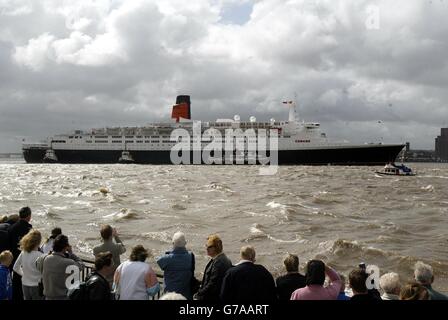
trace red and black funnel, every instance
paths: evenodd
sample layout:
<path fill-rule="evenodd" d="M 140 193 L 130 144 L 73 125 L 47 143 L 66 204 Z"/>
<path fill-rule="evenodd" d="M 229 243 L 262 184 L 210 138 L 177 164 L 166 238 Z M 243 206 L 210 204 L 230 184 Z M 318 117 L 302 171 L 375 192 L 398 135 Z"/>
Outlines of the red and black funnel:
<path fill-rule="evenodd" d="M 173 107 L 172 112 L 172 118 L 177 120 L 175 122 L 179 122 L 180 118 L 189 119 L 191 119 L 191 115 L 190 104 L 191 106 L 190 100 L 190 96 L 188 95 L 178 95 L 176 99 L 176 103 Z"/>

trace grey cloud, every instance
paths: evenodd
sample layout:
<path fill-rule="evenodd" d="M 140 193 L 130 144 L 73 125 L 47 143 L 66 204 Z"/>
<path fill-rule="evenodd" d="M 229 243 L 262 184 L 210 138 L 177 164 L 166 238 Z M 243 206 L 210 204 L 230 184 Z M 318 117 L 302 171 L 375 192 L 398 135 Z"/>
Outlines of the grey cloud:
<path fill-rule="evenodd" d="M 96 53 L 98 58 L 89 64 L 80 63 L 81 50 L 56 51 L 50 46 L 43 68 L 34 70 L 13 60 L 18 47 L 27 47 L 30 40 L 47 33 L 56 40 L 69 39 L 74 29 L 67 28 L 70 18 L 46 9 L 51 4 L 58 6 L 57 2 L 45 1 L 41 4 L 33 4 L 33 13 L 0 17 L 0 150 L 19 151 L 21 137 L 40 137 L 77 128 L 128 125 L 142 125 L 148 122 L 168 120 L 176 94 L 190 94 L 192 98 L 192 116 L 201 120 L 232 118 L 235 113 L 247 120 L 252 114 L 260 120 L 287 119 L 288 110 L 280 102 L 286 99 L 291 100 L 297 92 L 300 118 L 310 121 L 320 121 L 330 137 L 360 142 L 379 140 L 390 142 L 409 139 L 416 148 L 433 148 L 433 139 L 448 117 L 448 76 L 446 4 L 411 3 L 407 1 L 397 1 L 405 7 L 400 16 L 395 9 L 398 4 L 380 0 L 382 21 L 380 30 L 365 30 L 365 8 L 371 1 L 348 2 L 340 1 L 323 2 L 266 0 L 254 1 L 251 19 L 241 26 L 223 25 L 213 7 L 206 6 L 196 11 L 177 11 L 170 15 L 164 14 L 155 4 L 143 2 L 125 7 L 121 1 L 98 8 L 78 5 L 72 16 L 89 19 L 90 23 L 77 31 L 91 38 L 83 49 Z M 107 55 L 88 46 L 106 34 L 119 45 Z"/>

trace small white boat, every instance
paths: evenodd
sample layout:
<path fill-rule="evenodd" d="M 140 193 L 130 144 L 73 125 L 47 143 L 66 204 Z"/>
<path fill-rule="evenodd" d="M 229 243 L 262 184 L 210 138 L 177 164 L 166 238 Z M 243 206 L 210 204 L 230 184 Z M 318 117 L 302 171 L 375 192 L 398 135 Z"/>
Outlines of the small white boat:
<path fill-rule="evenodd" d="M 129 151 L 123 151 L 120 158 L 119 158 L 118 162 L 124 164 L 128 164 L 135 163 L 135 161 Z"/>
<path fill-rule="evenodd" d="M 384 167 L 383 171 L 378 171 L 375 173 L 382 175 L 404 176 L 415 176 L 415 174 L 412 170 L 412 169 L 408 167 L 403 164 L 399 165 L 397 165 L 393 163 L 389 163 Z"/>
<path fill-rule="evenodd" d="M 57 163 L 58 161 L 58 159 L 53 149 L 48 149 L 45 154 L 43 160 L 44 163 Z"/>

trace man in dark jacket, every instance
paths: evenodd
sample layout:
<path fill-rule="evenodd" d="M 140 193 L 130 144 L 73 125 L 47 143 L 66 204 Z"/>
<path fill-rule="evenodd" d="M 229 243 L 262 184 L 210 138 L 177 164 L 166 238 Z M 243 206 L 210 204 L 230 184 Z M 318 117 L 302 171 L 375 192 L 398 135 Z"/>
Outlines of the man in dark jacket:
<path fill-rule="evenodd" d="M 0 231 L 8 231 L 11 226 L 16 223 L 19 219 L 19 215 L 17 214 L 13 214 L 8 216 L 4 222 L 0 223 Z"/>
<path fill-rule="evenodd" d="M 211 258 L 206 267 L 201 285 L 197 293 L 195 294 L 194 299 L 208 301 L 218 301 L 221 289 L 223 279 L 227 270 L 232 267 L 232 263 L 223 252 L 223 248 L 222 241 L 218 235 L 210 235 L 207 239 L 206 247 L 207 253 Z"/>
<path fill-rule="evenodd" d="M 13 266 L 16 260 L 21 252 L 19 249 L 19 243 L 22 237 L 28 233 L 32 229 L 32 225 L 28 222 L 31 220 L 31 209 L 28 207 L 22 207 L 19 212 L 19 220 L 9 228 L 8 233 L 10 251 L 13 253 L 14 260 L 11 266 Z M 23 300 L 23 294 L 22 287 L 21 276 L 15 272 L 13 272 L 13 300 Z"/>
<path fill-rule="evenodd" d="M 2 252 L 6 250 L 10 250 L 9 237 L 8 230 L 9 232 L 10 227 L 14 224 L 19 220 L 19 215 L 17 214 L 13 214 L 15 215 L 11 215 L 5 219 L 2 220 L 5 222 L 0 223 L 0 252 Z"/>
<path fill-rule="evenodd" d="M 242 259 L 238 264 L 227 271 L 223 281 L 220 297 L 224 302 L 245 302 L 249 301 L 266 302 L 271 302 L 277 299 L 275 284 L 274 279 L 269 271 L 261 265 L 255 264 L 255 251 L 253 247 L 249 246 L 241 247 L 240 254 Z"/>
<path fill-rule="evenodd" d="M 279 300 L 290 300 L 292 293 L 297 289 L 302 288 L 306 286 L 306 277 L 299 273 L 299 259 L 297 255 L 289 254 L 284 258 L 284 264 L 286 268 L 287 274 L 281 276 L 276 279 L 277 291 L 278 296 Z"/>
<path fill-rule="evenodd" d="M 86 282 L 87 292 L 88 293 L 87 300 L 112 300 L 111 289 L 107 278 L 113 274 L 114 270 L 113 257 L 112 253 L 108 252 L 104 252 L 97 254 L 95 261 L 95 271 L 93 271 Z"/>

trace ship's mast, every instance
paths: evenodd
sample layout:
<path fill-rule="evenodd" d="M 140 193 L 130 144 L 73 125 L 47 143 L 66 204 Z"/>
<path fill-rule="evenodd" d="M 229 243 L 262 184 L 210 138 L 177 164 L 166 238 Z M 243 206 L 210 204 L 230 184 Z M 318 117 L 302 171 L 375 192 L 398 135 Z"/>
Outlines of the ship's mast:
<path fill-rule="evenodd" d="M 289 106 L 289 116 L 288 121 L 290 122 L 294 122 L 296 121 L 296 117 L 295 102 L 290 101 Z"/>
<path fill-rule="evenodd" d="M 288 121 L 291 123 L 297 122 L 299 121 L 296 110 L 297 96 L 296 92 L 294 96 L 294 101 L 291 101 L 283 102 L 289 104 L 289 116 Z"/>

